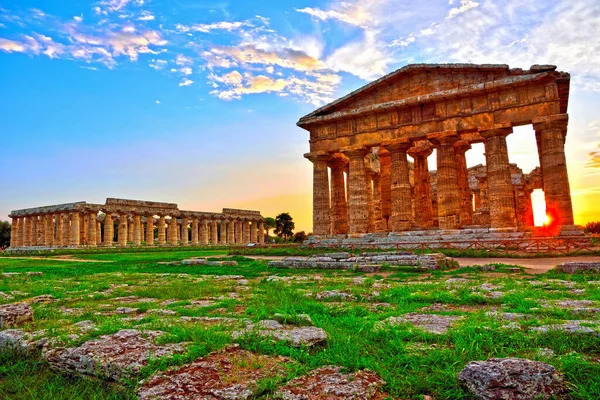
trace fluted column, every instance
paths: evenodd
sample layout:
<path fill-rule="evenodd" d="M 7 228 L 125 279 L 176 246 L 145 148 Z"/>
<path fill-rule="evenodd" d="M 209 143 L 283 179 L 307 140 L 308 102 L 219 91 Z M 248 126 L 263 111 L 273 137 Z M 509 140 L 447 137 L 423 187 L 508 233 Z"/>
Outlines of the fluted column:
<path fill-rule="evenodd" d="M 132 243 L 133 242 L 134 228 L 134 224 L 128 215 L 127 220 L 127 241 L 128 243 Z"/>
<path fill-rule="evenodd" d="M 383 218 L 382 210 L 382 206 L 381 191 L 382 191 L 381 184 L 381 174 L 372 174 L 373 188 L 373 210 L 375 222 L 375 232 L 385 232 L 387 228 L 387 224 Z"/>
<path fill-rule="evenodd" d="M 540 164 L 542 172 L 543 188 L 546 205 L 546 214 L 549 216 L 551 224 L 560 225 L 574 225 L 571 195 L 564 148 L 568 124 L 568 114 L 561 114 L 559 115 L 542 118 L 538 120 L 534 120 L 534 127 L 538 141 L 538 152 L 540 156 Z"/>
<path fill-rule="evenodd" d="M 396 232 L 405 231 L 411 229 L 412 223 L 412 198 L 411 187 L 409 177 L 409 169 L 407 156 L 407 152 L 411 145 L 410 143 L 396 143 L 394 144 L 388 144 L 384 146 L 391 153 L 391 212 L 388 224 L 390 231 Z"/>
<path fill-rule="evenodd" d="M 349 158 L 349 174 L 348 178 L 349 184 L 349 192 L 348 201 L 349 219 L 348 217 L 349 225 L 348 230 L 349 234 L 362 234 L 367 232 L 368 228 L 368 204 L 367 181 L 364 159 L 369 150 L 361 147 L 355 148 L 347 148 L 341 151 Z"/>
<path fill-rule="evenodd" d="M 96 233 L 95 242 L 97 246 L 102 244 L 102 238 L 101 223 L 96 217 Z"/>
<path fill-rule="evenodd" d="M 264 221 L 262 221 L 262 220 L 258 222 L 258 240 L 259 244 L 264 244 L 265 240 L 265 236 Z"/>
<path fill-rule="evenodd" d="M 28 217 L 24 217 L 24 226 L 23 241 L 23 245 L 28 248 L 31 244 L 31 231 L 30 233 L 31 225 L 31 216 L 26 216 Z"/>
<path fill-rule="evenodd" d="M 229 220 L 227 226 L 228 224 L 227 235 L 227 243 L 230 244 L 234 244 L 235 242 L 235 221 L 231 220 Z"/>
<path fill-rule="evenodd" d="M 383 231 L 390 231 L 391 229 L 388 225 L 388 221 L 391 215 L 391 203 L 392 199 L 391 188 L 391 154 L 384 147 L 380 147 L 379 155 L 380 165 L 380 174 L 381 196 L 381 209 L 384 227 Z"/>
<path fill-rule="evenodd" d="M 187 246 L 189 242 L 189 232 L 188 228 L 189 222 L 187 217 L 182 216 L 181 219 L 181 226 L 180 231 L 181 229 L 181 236 L 180 234 L 181 240 L 181 245 Z"/>
<path fill-rule="evenodd" d="M 128 246 L 127 245 L 128 239 L 129 238 L 128 231 L 129 224 L 128 220 L 127 215 L 124 214 L 120 215 L 118 230 L 118 242 L 119 246 L 124 247 Z"/>
<path fill-rule="evenodd" d="M 111 246 L 113 245 L 114 235 L 114 224 L 112 216 L 109 212 L 105 214 L 104 225 L 104 233 L 103 244 L 107 246 Z"/>
<path fill-rule="evenodd" d="M 199 221 L 198 217 L 193 216 L 195 217 L 192 217 L 191 232 L 192 230 L 191 239 L 191 243 L 194 247 L 198 245 L 199 237 L 198 233 L 199 227 Z"/>
<path fill-rule="evenodd" d="M 460 140 L 454 145 L 455 149 L 457 169 L 457 178 L 460 195 L 460 222 L 461 226 L 469 225 L 473 225 L 473 204 L 471 191 L 469 185 L 469 181 L 466 160 L 466 151 L 472 148 L 468 141 Z"/>
<path fill-rule="evenodd" d="M 208 222 L 206 219 L 202 219 L 200 223 L 199 239 L 200 243 L 205 245 L 209 243 L 208 228 Z"/>
<path fill-rule="evenodd" d="M 48 246 L 53 246 L 54 242 L 54 228 L 53 215 L 48 213 L 45 217 L 46 221 L 45 240 L 45 245 Z M 79 240 L 78 243 L 76 244 L 79 244 Z M 78 227 L 79 229 L 79 224 Z"/>
<path fill-rule="evenodd" d="M 134 214 L 133 217 L 133 233 L 132 242 L 134 246 L 140 246 L 141 244 L 141 216 L 138 214 Z"/>
<path fill-rule="evenodd" d="M 366 171 L 367 187 L 367 197 L 368 217 L 367 232 L 375 232 L 375 217 L 373 181 L 373 177 L 374 173 L 371 171 Z"/>
<path fill-rule="evenodd" d="M 60 217 L 62 224 L 62 231 L 60 232 L 62 245 L 64 246 L 69 246 L 70 242 L 70 218 L 69 214 L 65 213 L 64 213 L 60 215 Z"/>
<path fill-rule="evenodd" d="M 344 176 L 345 169 L 349 159 L 342 154 L 338 153 L 333 155 L 329 165 L 331 172 L 331 216 L 332 234 L 346 234 L 348 231 L 348 214 L 346 194 L 346 186 Z"/>
<path fill-rule="evenodd" d="M 11 247 L 16 247 L 20 246 L 19 241 L 19 230 L 20 218 L 18 217 L 14 217 L 12 218 L 11 231 Z"/>
<path fill-rule="evenodd" d="M 256 222 L 254 219 L 252 222 L 252 225 L 249 226 L 250 235 L 249 242 L 252 243 L 256 243 L 257 241 L 257 235 Z"/>
<path fill-rule="evenodd" d="M 171 218 L 168 225 L 168 233 L 167 238 L 169 245 L 174 245 L 175 247 L 178 243 L 178 227 L 177 216 L 171 216 Z"/>
<path fill-rule="evenodd" d="M 244 220 L 243 223 L 243 243 L 245 244 L 250 243 L 250 221 L 248 220 Z"/>
<path fill-rule="evenodd" d="M 70 239 L 69 246 L 80 246 L 80 212 L 73 212 L 70 216 Z M 47 229 L 48 231 L 48 226 Z"/>
<path fill-rule="evenodd" d="M 56 226 L 55 241 L 55 246 L 59 247 L 68 245 L 68 241 L 66 244 L 63 240 L 63 224 L 64 222 L 62 218 L 61 214 L 55 214 L 54 217 Z"/>
<path fill-rule="evenodd" d="M 219 244 L 221 244 L 223 245 L 227 243 L 227 221 L 223 220 L 221 220 L 219 226 L 220 224 L 220 229 Z"/>
<path fill-rule="evenodd" d="M 34 215 L 31 219 L 30 234 L 31 246 L 37 246 L 38 244 L 38 217 Z"/>
<path fill-rule="evenodd" d="M 97 213 L 93 211 L 90 211 L 87 215 L 87 246 L 94 247 L 96 247 L 96 223 Z"/>
<path fill-rule="evenodd" d="M 510 170 L 508 151 L 506 141 L 506 136 L 512 133 L 512 128 L 505 128 L 503 129 L 490 130 L 479 133 L 485 140 L 485 148 L 490 216 L 490 224 L 491 228 L 517 228 L 514 193 Z"/>
<path fill-rule="evenodd" d="M 235 241 L 236 243 L 240 244 L 243 242 L 242 227 L 242 222 L 238 220 L 237 222 L 236 220 L 236 229 L 235 236 L 236 234 Z"/>
<path fill-rule="evenodd" d="M 146 217 L 146 245 L 149 246 L 154 246 L 154 215 L 150 215 Z"/>
<path fill-rule="evenodd" d="M 85 216 L 85 213 L 80 213 L 80 241 L 79 245 L 86 245 L 87 243 L 87 220 Z"/>
<path fill-rule="evenodd" d="M 313 231 L 315 235 L 328 235 L 330 232 L 330 205 L 329 182 L 328 170 L 327 163 L 331 156 L 325 152 L 319 152 L 315 153 L 308 153 L 303 156 L 313 162 Z M 243 241 L 246 243 L 249 241 L 249 237 Z"/>
<path fill-rule="evenodd" d="M 157 226 L 157 241 L 158 245 L 165 245 L 166 243 L 166 220 L 164 215 L 159 215 L 159 218 Z"/>
<path fill-rule="evenodd" d="M 212 220 L 211 223 L 211 244 L 214 245 L 218 244 L 218 221 L 216 220 Z"/>
<path fill-rule="evenodd" d="M 456 160 L 454 145 L 458 140 L 458 136 L 447 136 L 433 140 L 437 150 L 437 178 L 438 220 L 440 229 L 456 229 L 460 227 L 460 194 L 458 184 Z"/>

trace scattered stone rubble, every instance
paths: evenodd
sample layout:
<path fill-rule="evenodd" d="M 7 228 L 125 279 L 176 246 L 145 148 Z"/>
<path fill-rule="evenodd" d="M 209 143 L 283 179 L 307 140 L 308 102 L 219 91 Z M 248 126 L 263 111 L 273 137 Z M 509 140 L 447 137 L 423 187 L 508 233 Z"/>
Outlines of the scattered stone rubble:
<path fill-rule="evenodd" d="M 464 318 L 463 316 L 452 316 L 432 314 L 422 314 L 410 313 L 397 317 L 391 317 L 383 321 L 381 321 L 375 326 L 379 329 L 389 326 L 393 326 L 408 323 L 433 334 L 446 334 L 449 328 L 450 328 L 457 322 Z"/>
<path fill-rule="evenodd" d="M 580 272 L 596 272 L 596 273 L 600 272 L 600 262 L 566 262 L 559 264 L 556 268 L 556 272 L 562 272 L 572 274 Z"/>
<path fill-rule="evenodd" d="M 255 333 L 263 337 L 270 338 L 278 341 L 287 342 L 296 347 L 305 346 L 313 346 L 325 342 L 328 338 L 327 334 L 323 329 L 312 326 L 299 326 L 283 325 L 277 321 L 273 320 L 263 320 L 255 324 L 251 323 L 247 323 L 246 328 L 238 331 L 234 331 L 232 335 L 235 339 L 248 333 Z"/>
<path fill-rule="evenodd" d="M 159 331 L 148 331 L 143 333 L 138 330 L 130 329 L 123 329 L 111 335 L 106 335 L 84 343 L 80 346 L 75 348 L 58 348 L 48 351 L 46 358 L 55 368 L 67 372 L 75 372 L 95 376 L 103 377 L 107 379 L 117 381 L 125 377 L 130 377 L 137 374 L 143 366 L 147 365 L 148 357 L 156 358 L 183 352 L 185 348 L 180 344 L 173 344 L 159 345 L 155 344 L 155 339 L 164 333 Z"/>
<path fill-rule="evenodd" d="M 366 272 L 374 272 L 378 270 L 376 267 L 386 264 L 392 266 L 409 266 L 422 269 L 431 270 L 441 270 L 459 266 L 453 259 L 441 254 L 416 255 L 412 253 L 399 253 L 393 252 L 371 253 L 364 253 L 354 256 L 346 252 L 341 252 L 305 257 L 288 257 L 281 261 L 270 261 L 268 266 L 280 268 L 310 268 L 333 269 L 357 269 Z"/>
<path fill-rule="evenodd" d="M 347 400 L 364 399 L 364 400 L 388 398 L 389 395 L 381 392 L 380 389 L 385 383 L 378 375 L 368 370 L 364 370 L 349 374 L 340 373 L 340 367 L 331 366 L 327 366 L 312 371 L 306 375 L 295 379 L 291 381 L 277 390 L 274 397 L 286 400 L 317 399 L 334 399 Z"/>
<path fill-rule="evenodd" d="M 261 379 L 278 377 L 283 378 L 287 371 L 285 364 L 291 363 L 290 359 L 280 356 L 275 357 L 257 354 L 241 349 L 237 346 L 232 346 L 224 350 L 198 359 L 192 363 L 179 368 L 156 374 L 141 385 L 137 395 L 140 400 L 163 399 L 179 400 L 196 399 L 214 400 L 221 399 L 248 399 L 257 394 L 258 383 Z"/>
<path fill-rule="evenodd" d="M 0 306 L 0 329 L 18 326 L 24 323 L 29 321 L 33 321 L 33 311 L 30 305 L 26 303 L 22 302 L 20 303 L 7 304 Z"/>
<path fill-rule="evenodd" d="M 550 325 L 546 325 L 535 327 L 531 327 L 529 330 L 542 333 L 547 333 L 551 331 L 557 331 L 566 333 L 577 334 L 591 334 L 600 335 L 600 321 L 584 320 L 570 320 L 563 323 Z"/>
<path fill-rule="evenodd" d="M 487 400 L 505 399 L 520 400 L 547 399 L 553 396 L 558 396 L 565 391 L 561 375 L 557 373 L 554 367 L 546 363 L 516 358 L 493 358 L 486 361 L 472 361 L 460 373 L 458 378 L 478 399 Z"/>

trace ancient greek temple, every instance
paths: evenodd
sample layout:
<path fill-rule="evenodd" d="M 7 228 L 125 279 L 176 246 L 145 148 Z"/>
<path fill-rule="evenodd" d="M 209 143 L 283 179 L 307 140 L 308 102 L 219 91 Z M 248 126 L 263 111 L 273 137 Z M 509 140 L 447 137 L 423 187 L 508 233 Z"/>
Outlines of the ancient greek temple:
<path fill-rule="evenodd" d="M 105 204 L 94 204 L 79 202 L 12 211 L 9 215 L 12 219 L 11 248 L 59 247 L 134 246 L 149 246 L 226 245 L 255 243 L 264 244 L 264 219 L 258 211 L 231 209 L 226 208 L 220 213 L 179 210 L 177 204 L 122 199 L 108 198 Z"/>
<path fill-rule="evenodd" d="M 534 65 L 529 70 L 511 69 L 505 65 L 441 64 L 407 65 L 301 118 L 296 124 L 310 133 L 310 152 L 304 155 L 313 163 L 313 229 L 315 235 L 359 235 L 372 232 L 397 232 L 434 229 L 451 230 L 469 227 L 485 227 L 494 232 L 510 232 L 533 226 L 531 194 L 534 189 L 543 189 L 547 214 L 554 225 L 573 228 L 573 215 L 564 149 L 568 123 L 567 113 L 570 75 L 549 65 Z M 506 138 L 513 133 L 513 126 L 534 125 L 540 167 L 526 174 L 509 162 Z M 484 143 L 486 164 L 467 169 L 466 154 L 474 143 Z M 427 159 L 436 149 L 437 171 L 429 171 Z"/>

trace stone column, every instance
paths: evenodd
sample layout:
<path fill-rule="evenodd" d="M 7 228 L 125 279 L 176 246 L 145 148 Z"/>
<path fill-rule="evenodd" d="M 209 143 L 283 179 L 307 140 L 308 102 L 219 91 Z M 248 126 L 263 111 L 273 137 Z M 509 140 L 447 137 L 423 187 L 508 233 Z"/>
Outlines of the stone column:
<path fill-rule="evenodd" d="M 259 221 L 258 224 L 258 240 L 259 244 L 264 244 L 265 240 L 265 236 L 264 221 Z"/>
<path fill-rule="evenodd" d="M 460 195 L 460 220 L 461 226 L 469 225 L 473 225 L 473 204 L 471 190 L 470 190 L 467 166 L 466 161 L 466 151 L 472 148 L 468 141 L 460 140 L 454 145 L 455 149 L 457 170 L 457 178 Z"/>
<path fill-rule="evenodd" d="M 189 236 L 188 225 L 189 221 L 188 221 L 187 217 L 182 217 L 181 228 L 181 245 L 187 246 L 189 242 Z"/>
<path fill-rule="evenodd" d="M 368 217 L 367 232 L 375 232 L 375 212 L 374 199 L 373 178 L 374 172 L 370 171 L 366 171 L 367 187 L 367 197 L 368 213 Z"/>
<path fill-rule="evenodd" d="M 31 242 L 31 246 L 37 246 L 38 244 L 38 218 L 39 217 L 35 216 L 31 218 L 30 237 Z"/>
<path fill-rule="evenodd" d="M 514 193 L 511 176 L 506 140 L 506 136 L 512 133 L 512 128 L 504 128 L 480 132 L 481 136 L 485 139 L 485 148 L 488 188 L 488 194 L 490 214 L 490 224 L 491 228 L 517 228 Z"/>
<path fill-rule="evenodd" d="M 250 227 L 250 243 L 256 243 L 257 241 L 257 233 L 256 224 L 256 220 L 254 220 L 253 219 L 252 224 Z"/>
<path fill-rule="evenodd" d="M 16 233 L 17 245 L 18 247 L 22 247 L 24 246 L 25 238 L 25 231 L 24 233 L 25 225 L 25 217 L 19 217 L 17 221 L 17 235 Z"/>
<path fill-rule="evenodd" d="M 218 221 L 216 220 L 212 220 L 211 223 L 210 228 L 211 230 L 210 234 L 211 240 L 210 240 L 212 245 L 214 245 L 218 244 Z"/>
<path fill-rule="evenodd" d="M 134 224 L 132 220 L 131 221 L 128 215 L 127 220 L 127 241 L 128 243 L 132 243 L 133 242 L 134 228 Z"/>
<path fill-rule="evenodd" d="M 146 219 L 146 245 L 149 246 L 154 246 L 154 217 L 153 215 L 149 215 Z"/>
<path fill-rule="evenodd" d="M 113 245 L 114 233 L 114 224 L 112 216 L 109 212 L 105 214 L 104 225 L 104 233 L 103 244 L 107 246 L 111 246 Z"/>
<path fill-rule="evenodd" d="M 70 226 L 70 240 L 69 244 L 76 247 L 80 245 L 80 237 L 81 233 L 80 228 L 80 212 L 73 212 L 70 216 L 71 221 Z"/>
<path fill-rule="evenodd" d="M 209 243 L 208 228 L 208 222 L 207 220 L 203 218 L 200 223 L 200 230 L 199 234 L 200 238 L 199 239 L 200 243 L 206 245 Z"/>
<path fill-rule="evenodd" d="M 126 247 L 128 242 L 129 237 L 128 230 L 129 224 L 127 215 L 122 214 L 120 217 L 118 231 L 118 242 L 119 246 L 124 247 Z"/>
<path fill-rule="evenodd" d="M 198 217 L 194 216 L 193 218 L 192 216 L 192 222 L 191 226 L 192 228 L 191 243 L 194 247 L 198 245 L 199 238 L 198 234 L 199 226 L 199 221 Z"/>
<path fill-rule="evenodd" d="M 568 114 L 561 114 L 554 116 L 541 118 L 538 120 L 534 120 L 534 128 L 536 132 L 536 137 L 539 137 L 538 148 L 538 152 L 540 156 L 540 164 L 542 172 L 543 188 L 546 205 L 546 213 L 550 219 L 550 223 L 556 225 L 574 225 L 571 195 L 564 149 L 568 123 Z"/>
<path fill-rule="evenodd" d="M 54 242 L 54 228 L 53 215 L 51 214 L 47 214 L 46 216 L 45 245 L 48 246 L 53 246 Z M 77 241 L 77 245 L 79 245 L 79 238 Z M 77 226 L 79 230 L 79 222 Z"/>
<path fill-rule="evenodd" d="M 411 187 L 409 177 L 409 169 L 407 157 L 407 150 L 411 147 L 411 143 L 397 143 L 383 146 L 390 152 L 391 158 L 391 211 L 388 223 L 391 232 L 396 232 L 410 230 L 412 225 L 412 198 Z"/>
<path fill-rule="evenodd" d="M 219 244 L 225 245 L 227 242 L 227 221 L 223 220 L 221 220 L 219 226 L 220 224 L 220 231 L 219 240 Z"/>
<path fill-rule="evenodd" d="M 61 239 L 63 246 L 69 246 L 70 242 L 70 218 L 69 214 L 64 213 L 60 215 L 60 217 L 62 224 Z"/>
<path fill-rule="evenodd" d="M 157 229 L 157 241 L 158 245 L 164 246 L 166 243 L 166 220 L 164 215 L 159 215 L 159 217 Z"/>
<path fill-rule="evenodd" d="M 353 235 L 366 233 L 368 228 L 368 216 L 367 181 L 364 158 L 369 151 L 362 147 L 345 149 L 343 152 L 349 159 L 349 175 L 348 179 L 349 183 L 348 210 L 349 208 L 349 234 Z"/>
<path fill-rule="evenodd" d="M 303 156 L 313 162 L 313 231 L 315 235 L 326 235 L 330 234 L 330 205 L 329 182 L 327 163 L 331 156 L 325 152 L 318 152 L 316 153 L 308 153 Z M 249 242 L 249 237 L 244 242 Z"/>
<path fill-rule="evenodd" d="M 474 191 L 474 205 L 475 211 L 479 210 L 481 207 L 481 193 L 479 189 Z"/>
<path fill-rule="evenodd" d="M 440 229 L 456 229 L 460 227 L 460 194 L 458 184 L 456 158 L 454 149 L 454 145 L 458 140 L 458 136 L 455 135 L 438 138 L 433 141 L 436 146 L 437 152 L 437 178 L 438 220 Z"/>
<path fill-rule="evenodd" d="M 30 233 L 31 227 L 31 216 L 26 216 L 28 217 L 23 217 L 24 221 L 23 246 L 27 247 L 31 246 L 31 231 Z"/>
<path fill-rule="evenodd" d="M 180 241 L 182 240 L 182 228 L 180 223 L 178 221 L 177 223 L 176 232 L 177 236 L 177 240 Z"/>
<path fill-rule="evenodd" d="M 235 221 L 231 220 L 227 222 L 229 223 L 228 224 L 227 239 L 228 244 L 234 244 L 235 242 Z"/>
<path fill-rule="evenodd" d="M 97 213 L 92 211 L 90 211 L 87 215 L 87 228 L 88 226 L 87 233 L 87 245 L 91 247 L 96 247 L 96 223 Z"/>
<path fill-rule="evenodd" d="M 380 164 L 380 174 L 381 196 L 381 205 L 384 227 L 383 231 L 389 231 L 391 230 L 387 224 L 391 214 L 391 201 L 392 197 L 391 190 L 391 154 L 381 146 L 380 148 L 379 156 Z"/>
<path fill-rule="evenodd" d="M 11 228 L 10 247 L 14 248 L 18 246 L 18 238 L 17 240 L 18 232 L 19 218 L 17 217 L 12 217 L 11 224 Z"/>
<path fill-rule="evenodd" d="M 174 245 L 175 247 L 178 243 L 178 227 L 177 216 L 171 216 L 171 218 L 168 225 L 168 233 L 167 238 L 169 245 Z"/>
<path fill-rule="evenodd" d="M 240 221 L 236 221 L 236 229 L 235 236 L 236 234 L 235 241 L 236 243 L 240 244 L 243 242 L 242 227 L 242 222 Z"/>
<path fill-rule="evenodd" d="M 331 172 L 331 216 L 332 234 L 346 234 L 348 231 L 348 215 L 346 193 L 346 188 L 344 174 L 348 160 L 343 154 L 337 153 L 333 155 L 329 165 Z"/>
<path fill-rule="evenodd" d="M 140 246 L 141 244 L 141 216 L 138 214 L 134 214 L 133 219 L 133 236 L 132 241 L 134 246 Z"/>
<path fill-rule="evenodd" d="M 96 220 L 96 235 L 95 242 L 97 246 L 102 244 L 102 238 L 101 223 L 97 218 Z"/>
<path fill-rule="evenodd" d="M 244 220 L 243 223 L 243 243 L 245 244 L 250 243 L 250 221 L 248 220 Z"/>
<path fill-rule="evenodd" d="M 60 214 L 55 214 L 54 216 L 56 228 L 55 239 L 55 243 L 54 241 L 55 246 L 59 247 L 68 245 L 69 242 L 64 243 L 63 238 L 63 220 Z"/>
<path fill-rule="evenodd" d="M 373 197 L 375 225 L 375 232 L 385 232 L 387 228 L 387 224 L 383 218 L 382 210 L 381 187 L 381 174 L 373 174 L 372 178 L 373 182 Z"/>

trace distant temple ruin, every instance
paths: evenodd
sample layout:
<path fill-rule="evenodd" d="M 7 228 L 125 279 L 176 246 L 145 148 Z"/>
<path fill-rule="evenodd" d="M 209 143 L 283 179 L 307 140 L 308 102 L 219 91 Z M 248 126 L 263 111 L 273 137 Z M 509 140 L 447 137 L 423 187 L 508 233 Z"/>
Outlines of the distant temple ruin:
<path fill-rule="evenodd" d="M 257 243 L 264 244 L 264 220 L 259 211 L 242 210 L 225 208 L 222 213 L 179 210 L 177 204 L 109 198 L 104 205 L 79 202 L 12 211 L 9 215 L 12 219 L 11 248 L 60 247 L 74 247 L 119 246 L 149 246 L 224 245 Z"/>
<path fill-rule="evenodd" d="M 296 125 L 310 132 L 310 152 L 304 155 L 313 163 L 313 229 L 315 235 L 357 235 L 434 229 L 449 230 L 477 227 L 500 233 L 524 230 L 533 225 L 531 194 L 533 189 L 542 189 L 545 195 L 546 211 L 553 225 L 573 230 L 573 214 L 564 148 L 567 131 L 570 75 L 548 65 L 534 65 L 529 70 L 511 69 L 506 65 L 442 64 L 420 64 L 407 66 L 383 77 L 301 118 Z M 513 126 L 532 125 L 535 131 L 540 167 L 525 176 L 516 165 L 509 163 L 506 137 L 513 133 Z M 467 169 L 465 154 L 473 143 L 484 143 L 487 164 Z M 437 171 L 428 171 L 427 159 L 435 148 L 437 156 Z M 409 164 L 407 154 L 415 160 Z"/>

